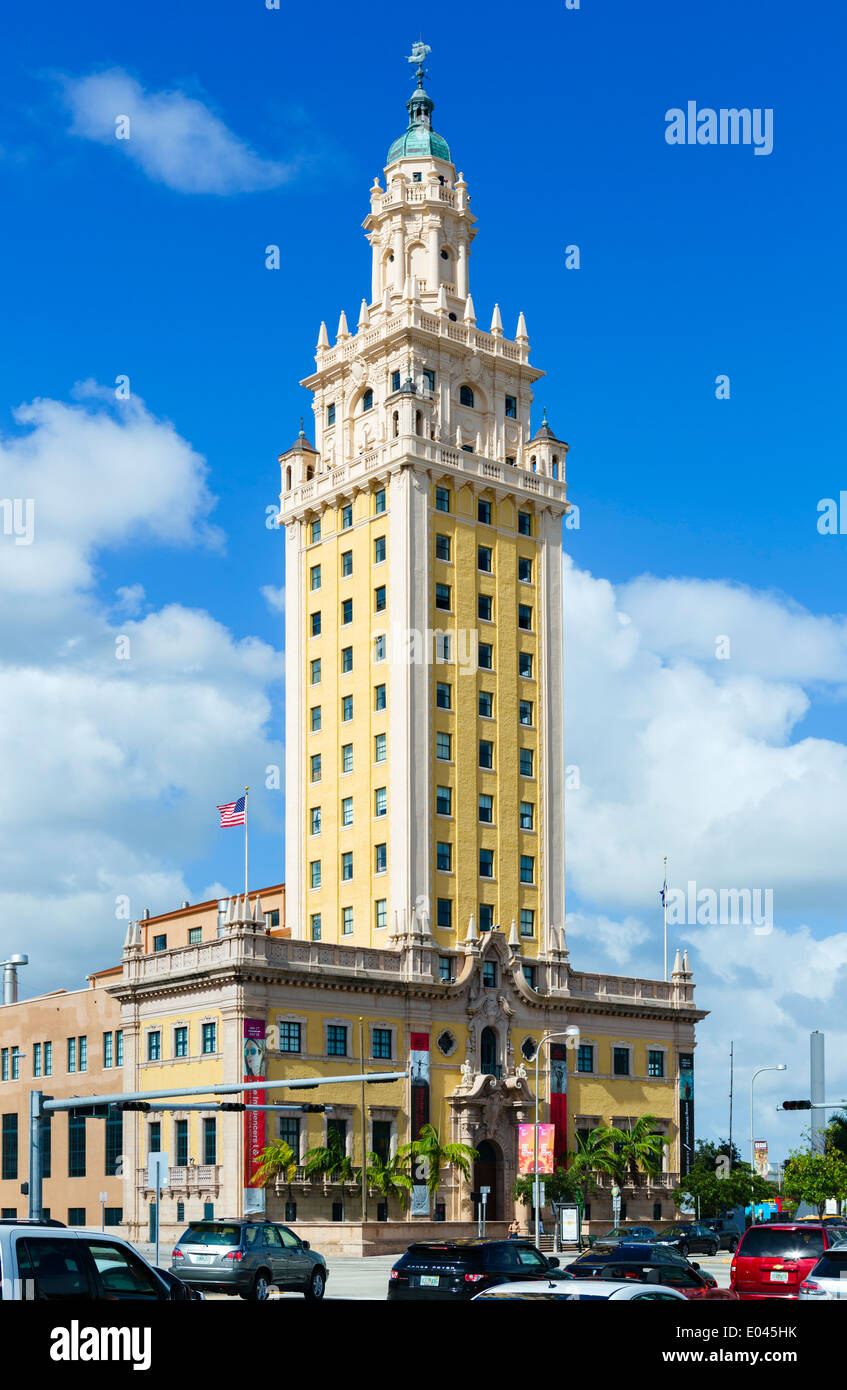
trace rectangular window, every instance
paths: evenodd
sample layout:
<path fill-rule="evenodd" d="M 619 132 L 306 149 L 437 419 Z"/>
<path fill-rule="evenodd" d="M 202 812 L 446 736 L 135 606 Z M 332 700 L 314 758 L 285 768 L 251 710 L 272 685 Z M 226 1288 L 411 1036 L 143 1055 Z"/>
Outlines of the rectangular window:
<path fill-rule="evenodd" d="M 528 584 L 532 582 L 532 563 L 529 558 L 519 557 L 518 562 L 518 577 L 519 581 Z"/>
<path fill-rule="evenodd" d="M 316 543 L 321 540 L 321 523 L 319 519 L 312 521 L 310 529 L 311 543 Z"/>
<path fill-rule="evenodd" d="M 437 859 L 436 863 L 437 871 L 442 872 L 452 872 L 452 845 L 448 842 L 437 842 Z"/>
<path fill-rule="evenodd" d="M 533 750 L 525 748 L 521 748 L 519 752 L 519 767 L 521 776 L 529 778 L 533 777 Z"/>
<path fill-rule="evenodd" d="M 295 1157 L 299 1162 L 301 1145 L 300 1140 L 301 1122 L 299 1116 L 281 1115 L 279 1119 L 279 1139 L 290 1147 Z"/>
<path fill-rule="evenodd" d="M 524 962 L 522 965 L 523 974 L 526 982 L 531 989 L 535 990 L 536 986 L 536 966 Z"/>
<path fill-rule="evenodd" d="M 531 679 L 533 671 L 533 659 L 531 654 L 526 652 L 519 652 L 519 674 L 521 677 Z"/>
<path fill-rule="evenodd" d="M 86 1222 L 86 1208 L 73 1207 L 75 1208 L 68 1208 L 68 1225 L 72 1227 L 77 1226 L 85 1226 Z"/>
<path fill-rule="evenodd" d="M 310 809 L 310 834 L 317 835 L 321 833 L 321 807 L 317 806 Z"/>
<path fill-rule="evenodd" d="M 320 658 L 311 660 L 310 665 L 310 681 L 313 685 L 321 682 L 321 662 Z"/>
<path fill-rule="evenodd" d="M 427 389 L 432 392 L 435 391 L 436 381 L 436 374 L 434 370 L 424 368 L 422 373 Z"/>
<path fill-rule="evenodd" d="M 176 1120 L 174 1125 L 175 1135 L 176 1160 L 175 1167 L 187 1167 L 189 1158 L 188 1125 L 188 1120 Z"/>
<path fill-rule="evenodd" d="M 351 597 L 342 601 L 341 608 L 341 625 L 347 625 L 351 623 L 353 618 L 353 601 Z"/>
<path fill-rule="evenodd" d="M 341 859 L 341 875 L 342 881 L 350 881 L 353 877 L 353 856 L 352 851 L 347 851 L 342 854 Z"/>
<path fill-rule="evenodd" d="M 534 883 L 534 857 L 530 856 L 520 855 L 520 882 L 530 884 Z"/>
<path fill-rule="evenodd" d="M 202 1050 L 203 1054 L 215 1054 L 217 1051 L 217 1025 L 213 1022 L 207 1022 L 202 1025 Z"/>
<path fill-rule="evenodd" d="M 480 669 L 489 670 L 493 669 L 493 645 L 488 643 L 478 643 L 478 664 Z"/>
<path fill-rule="evenodd" d="M 386 638 L 385 634 L 375 635 L 373 645 L 374 649 L 373 662 L 380 662 L 385 660 L 386 652 Z"/>
<path fill-rule="evenodd" d="M 443 956 L 439 956 L 439 977 L 441 981 L 447 983 L 453 978 L 452 967 L 452 961 L 451 957 Z"/>
<path fill-rule="evenodd" d="M 316 754 L 310 756 L 310 779 L 313 784 L 321 781 L 322 771 L 322 755 Z"/>
<path fill-rule="evenodd" d="M 378 818 L 384 817 L 387 813 L 387 789 L 384 787 L 374 789 L 374 815 Z"/>
<path fill-rule="evenodd" d="M 485 794 L 480 794 L 478 800 L 478 816 L 480 821 L 486 823 L 493 823 L 493 796 Z"/>
<path fill-rule="evenodd" d="M 12 1080 L 16 1080 L 20 1079 L 20 1050 L 15 1046 L 12 1050 L 11 1063 L 12 1061 Z M 79 1068 L 84 1071 L 84 1065 Z"/>
<path fill-rule="evenodd" d="M 68 1177 L 86 1177 L 86 1139 L 85 1116 L 68 1115 Z"/>
<path fill-rule="evenodd" d="M 521 937 L 532 937 L 534 934 L 534 910 L 525 908 L 520 910 L 520 933 Z"/>
<path fill-rule="evenodd" d="M 319 704 L 318 706 L 311 707 L 310 714 L 310 728 L 311 732 L 320 732 L 322 725 L 322 708 Z"/>
<path fill-rule="evenodd" d="M 532 534 L 531 525 L 531 513 L 527 511 L 519 511 L 518 516 L 518 534 L 528 536 Z"/>
<path fill-rule="evenodd" d="M 0 1080 L 7 1081 L 10 1079 L 10 1048 L 3 1048 L 0 1054 Z"/>
<path fill-rule="evenodd" d="M 436 686 L 436 703 L 437 707 L 450 710 L 451 706 L 451 685 L 448 683 L 438 682 Z"/>
<path fill-rule="evenodd" d="M 216 1119 L 209 1117 L 204 1117 L 202 1121 L 202 1159 L 204 1166 L 215 1166 L 217 1162 L 217 1132 Z"/>
<path fill-rule="evenodd" d="M 436 559 L 441 561 L 450 562 L 451 558 L 451 540 L 449 536 L 437 533 L 435 543 L 435 555 Z"/>
<path fill-rule="evenodd" d="M 379 684 L 374 687 L 374 710 L 378 712 L 386 708 L 387 701 L 386 694 L 387 688 L 385 684 Z"/>
<path fill-rule="evenodd" d="M 160 934 L 153 937 L 153 951 L 156 952 L 165 951 L 167 948 L 167 936 L 164 934 Z"/>
<path fill-rule="evenodd" d="M 70 1073 L 76 1073 L 76 1038 L 69 1038 L 67 1041 L 67 1071 Z"/>
<path fill-rule="evenodd" d="M 448 929 L 452 929 L 452 900 L 448 898 L 437 898 L 437 924 L 439 928 Z"/>
<path fill-rule="evenodd" d="M 177 1058 L 184 1058 L 188 1056 L 188 1028 L 184 1026 L 176 1028 L 174 1032 L 174 1056 Z"/>
<path fill-rule="evenodd" d="M 436 791 L 436 812 L 438 815 L 449 816 L 452 814 L 452 789 L 447 786 L 437 786 Z"/>
<path fill-rule="evenodd" d="M 321 860 L 310 861 L 310 887 L 315 890 L 321 886 Z"/>
<path fill-rule="evenodd" d="M 327 404 L 327 425 L 330 426 L 334 425 L 336 417 L 336 407 L 334 403 Z"/>
<path fill-rule="evenodd" d="M 494 854 L 492 850 L 484 849 L 479 850 L 479 875 L 483 878 L 493 878 Z"/>
<path fill-rule="evenodd" d="M 439 609 L 449 611 L 451 606 L 451 591 L 450 586 L 442 583 L 436 583 L 435 588 L 435 606 Z"/>
<path fill-rule="evenodd" d="M 487 932 L 493 929 L 493 906 L 489 904 L 479 904 L 479 932 Z"/>
<path fill-rule="evenodd" d="M 493 767 L 493 742 L 486 740 L 479 740 L 479 764 L 481 768 L 490 769 Z"/>
<path fill-rule="evenodd" d="M 352 646 L 348 646 L 341 649 L 341 674 L 347 674 L 353 671 L 353 650 Z"/>
<path fill-rule="evenodd" d="M 341 554 L 341 578 L 351 577 L 353 571 L 353 558 L 352 551 L 348 551 Z"/>
<path fill-rule="evenodd" d="M 390 1060 L 392 1056 L 392 1037 L 390 1029 L 374 1027 L 372 1031 L 372 1058 L 383 1060 Z"/>
<path fill-rule="evenodd" d="M 341 710 L 341 716 L 342 722 L 348 722 L 352 720 L 353 716 L 353 695 L 346 695 L 342 697 Z"/>
<path fill-rule="evenodd" d="M 321 565 L 315 565 L 310 568 L 310 587 L 313 592 L 321 588 Z"/>
<path fill-rule="evenodd" d="M 193 927 L 188 929 L 188 945 L 200 944 L 202 941 L 202 927 Z"/>
<path fill-rule="evenodd" d="M 493 601 L 491 595 L 480 594 L 478 597 L 478 618 L 483 621 L 492 621 L 493 617 Z"/>
<path fill-rule="evenodd" d="M 521 700 L 519 703 L 519 721 L 521 725 L 528 726 L 532 726 L 533 720 L 533 707 L 532 702 Z"/>
<path fill-rule="evenodd" d="M 435 634 L 435 648 L 436 662 L 441 663 L 450 662 L 450 639 L 449 634 L 437 631 Z"/>
<path fill-rule="evenodd" d="M 630 1052 L 628 1047 L 613 1047 L 613 1074 L 616 1076 L 628 1076 L 630 1073 Z"/>
<path fill-rule="evenodd" d="M 123 1114 L 119 1111 L 109 1109 L 105 1123 L 105 1176 L 116 1176 L 121 1175 L 121 1159 L 123 1152 Z"/>
<path fill-rule="evenodd" d="M 485 987 L 496 987 L 497 981 L 497 977 L 496 964 L 492 961 L 486 961 L 483 963 L 482 976 L 482 982 Z"/>
<path fill-rule="evenodd" d="M 385 536 L 381 536 L 374 539 L 374 564 L 384 563 L 386 557 L 386 540 Z"/>
<path fill-rule="evenodd" d="M 123 1031 L 118 1029 L 115 1033 L 115 1063 L 116 1067 L 122 1067 L 124 1059 L 123 1050 Z M 52 1044 L 45 1044 L 45 1075 L 49 1074 L 47 1060 L 47 1049 L 49 1048 L 51 1053 L 50 1070 L 52 1070 Z"/>
<path fill-rule="evenodd" d="M 321 913 L 311 914 L 310 923 L 311 939 L 314 941 L 321 941 L 321 930 L 322 920 Z"/>
<path fill-rule="evenodd" d="M 665 1062 L 664 1052 L 660 1050 L 648 1050 L 648 1075 L 651 1077 L 664 1077 L 665 1073 L 664 1060 Z"/>
<path fill-rule="evenodd" d="M 348 774 L 353 772 L 353 744 L 347 744 L 342 746 L 342 774 Z"/>
<path fill-rule="evenodd" d="M 391 393 L 400 391 L 401 381 L 401 374 L 399 370 L 391 372 Z"/>
<path fill-rule="evenodd" d="M 353 523 L 353 515 L 352 504 L 347 504 L 342 507 L 341 516 L 341 529 L 343 530 L 351 528 Z"/>
<path fill-rule="evenodd" d="M 0 1159 L 0 1172 L 4 1180 L 16 1180 L 18 1176 L 18 1116 L 16 1112 L 2 1114 L 2 1159 Z"/>
<path fill-rule="evenodd" d="M 374 741 L 374 761 L 378 763 L 386 761 L 386 753 L 387 735 L 383 733 L 375 736 Z"/>
<path fill-rule="evenodd" d="M 161 1152 L 161 1122 L 156 1121 L 149 1124 L 148 1135 L 148 1153 L 154 1153 Z"/>
<path fill-rule="evenodd" d="M 532 630 L 532 606 L 524 604 L 519 604 L 518 609 L 518 628 L 525 630 Z"/>
<path fill-rule="evenodd" d="M 331 1056 L 347 1056 L 347 1041 L 348 1029 L 346 1025 L 335 1025 L 329 1024 L 327 1028 L 327 1054 Z"/>
<path fill-rule="evenodd" d="M 493 717 L 493 696 L 492 692 L 480 691 L 479 694 L 478 708 L 479 716 L 489 718 Z"/>
<path fill-rule="evenodd" d="M 437 759 L 449 761 L 451 757 L 451 736 L 449 733 L 437 732 L 436 737 L 436 753 Z"/>
<path fill-rule="evenodd" d="M 384 488 L 376 491 L 374 495 L 374 510 L 376 514 L 384 513 L 386 509 L 386 492 Z"/>
<path fill-rule="evenodd" d="M 42 1073 L 42 1045 L 39 1043 L 35 1043 L 33 1049 L 33 1077 L 40 1077 Z M 111 1061 L 104 1062 L 104 1066 L 112 1066 Z M 105 1034 L 104 1039 L 108 1037 L 111 1044 L 111 1034 Z"/>
<path fill-rule="evenodd" d="M 374 591 L 374 611 L 378 613 L 385 611 L 387 606 L 386 589 L 385 585 L 377 587 Z"/>
<path fill-rule="evenodd" d="M 342 827 L 348 827 L 353 825 L 353 800 L 352 796 L 343 798 L 341 804 L 341 821 Z"/>
<path fill-rule="evenodd" d="M 387 845 L 383 843 L 375 845 L 375 873 L 379 874 L 387 871 Z"/>
<path fill-rule="evenodd" d="M 478 521 L 483 524 L 487 525 L 491 525 L 491 503 L 483 499 L 478 499 Z"/>
<path fill-rule="evenodd" d="M 492 573 L 492 552 L 491 548 L 483 546 L 478 546 L 478 569 L 483 572 L 488 573 Z"/>
<path fill-rule="evenodd" d="M 147 1061 L 156 1061 L 161 1060 L 161 1031 L 155 1030 L 147 1034 Z"/>
<path fill-rule="evenodd" d="M 300 1022 L 282 1020 L 279 1024 L 279 1052 L 284 1053 L 292 1053 L 299 1054 L 301 1050 L 301 1034 L 302 1026 Z"/>
<path fill-rule="evenodd" d="M 533 830 L 534 814 L 534 804 L 526 801 L 521 801 L 520 806 L 520 829 L 529 831 Z"/>
<path fill-rule="evenodd" d="M 517 400 L 514 396 L 506 394 L 505 399 L 505 417 L 513 419 L 517 418 Z"/>
<path fill-rule="evenodd" d="M 387 927 L 387 899 L 375 900 L 375 929 L 381 930 Z"/>
<path fill-rule="evenodd" d="M 594 1069 L 594 1046 L 590 1044 L 582 1044 L 578 1047 L 577 1054 L 577 1071 L 583 1073 L 591 1073 Z"/>
<path fill-rule="evenodd" d="M 319 610 L 314 612 L 310 616 L 310 633 L 312 637 L 319 636 L 321 633 L 321 611 Z"/>
<path fill-rule="evenodd" d="M 436 487 L 435 500 L 436 511 L 450 513 L 450 493 L 447 487 Z"/>

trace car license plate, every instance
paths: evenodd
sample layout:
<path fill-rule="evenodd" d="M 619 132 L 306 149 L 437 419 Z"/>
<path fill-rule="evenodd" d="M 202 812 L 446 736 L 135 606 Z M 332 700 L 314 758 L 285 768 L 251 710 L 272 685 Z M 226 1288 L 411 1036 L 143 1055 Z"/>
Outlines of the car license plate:
<path fill-rule="evenodd" d="M 202 1254 L 204 1255 L 195 1255 L 193 1258 L 194 1262 L 198 1264 L 211 1264 L 214 1257 L 211 1255 Z"/>
<path fill-rule="evenodd" d="M 439 1284 L 439 1276 L 421 1276 L 420 1281 L 420 1285 L 423 1287 L 437 1287 Z"/>
<path fill-rule="evenodd" d="M 770 1276 L 771 1282 L 787 1283 L 789 1279 L 789 1275 L 788 1272 L 778 1271 L 771 1271 Z"/>

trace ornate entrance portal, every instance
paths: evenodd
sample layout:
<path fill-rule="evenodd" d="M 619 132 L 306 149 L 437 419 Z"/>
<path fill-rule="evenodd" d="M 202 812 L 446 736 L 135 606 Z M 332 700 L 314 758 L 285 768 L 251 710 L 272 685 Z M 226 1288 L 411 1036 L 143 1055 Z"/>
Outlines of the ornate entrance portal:
<path fill-rule="evenodd" d="M 494 1144 L 487 1140 L 481 1140 L 476 1147 L 480 1157 L 474 1162 L 473 1189 L 478 1192 L 485 1186 L 490 1189 L 486 1205 L 486 1222 L 502 1219 L 504 1207 L 504 1195 L 501 1191 L 503 1172 L 502 1156 Z"/>

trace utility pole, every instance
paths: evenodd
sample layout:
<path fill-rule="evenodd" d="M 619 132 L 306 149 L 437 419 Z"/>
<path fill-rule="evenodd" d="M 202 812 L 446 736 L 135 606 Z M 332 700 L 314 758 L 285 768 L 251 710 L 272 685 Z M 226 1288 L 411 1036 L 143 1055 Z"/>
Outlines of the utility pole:
<path fill-rule="evenodd" d="M 810 1036 L 810 1096 L 812 1113 L 811 1118 L 811 1149 L 813 1153 L 821 1154 L 825 1153 L 827 1121 L 825 1109 L 816 1107 L 823 1107 L 825 1100 L 825 1035 L 816 1029 Z"/>
<path fill-rule="evenodd" d="M 362 1151 L 361 1190 L 361 1218 L 363 1227 L 367 1219 L 367 1124 L 365 1094 L 364 1066 L 365 1062 L 364 1047 L 364 1029 L 363 1018 L 359 1017 L 359 1031 L 361 1075 Z"/>
<path fill-rule="evenodd" d="M 734 1042 L 731 1040 L 730 1049 L 730 1080 L 729 1103 L 729 1138 L 728 1142 L 730 1171 L 732 1168 L 732 1138 L 733 1116 L 733 1089 L 734 1067 Z"/>

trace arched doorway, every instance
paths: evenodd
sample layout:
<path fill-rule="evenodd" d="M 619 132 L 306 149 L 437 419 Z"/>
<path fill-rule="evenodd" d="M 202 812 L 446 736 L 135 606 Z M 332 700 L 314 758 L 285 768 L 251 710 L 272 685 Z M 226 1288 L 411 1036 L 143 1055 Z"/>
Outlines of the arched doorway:
<path fill-rule="evenodd" d="M 486 1223 L 501 1219 L 502 1195 L 499 1190 L 502 1177 L 502 1157 L 497 1146 L 487 1140 L 481 1140 L 476 1145 L 479 1156 L 474 1164 L 473 1177 L 473 1190 L 479 1192 L 483 1186 L 490 1188 L 486 1206 Z"/>

